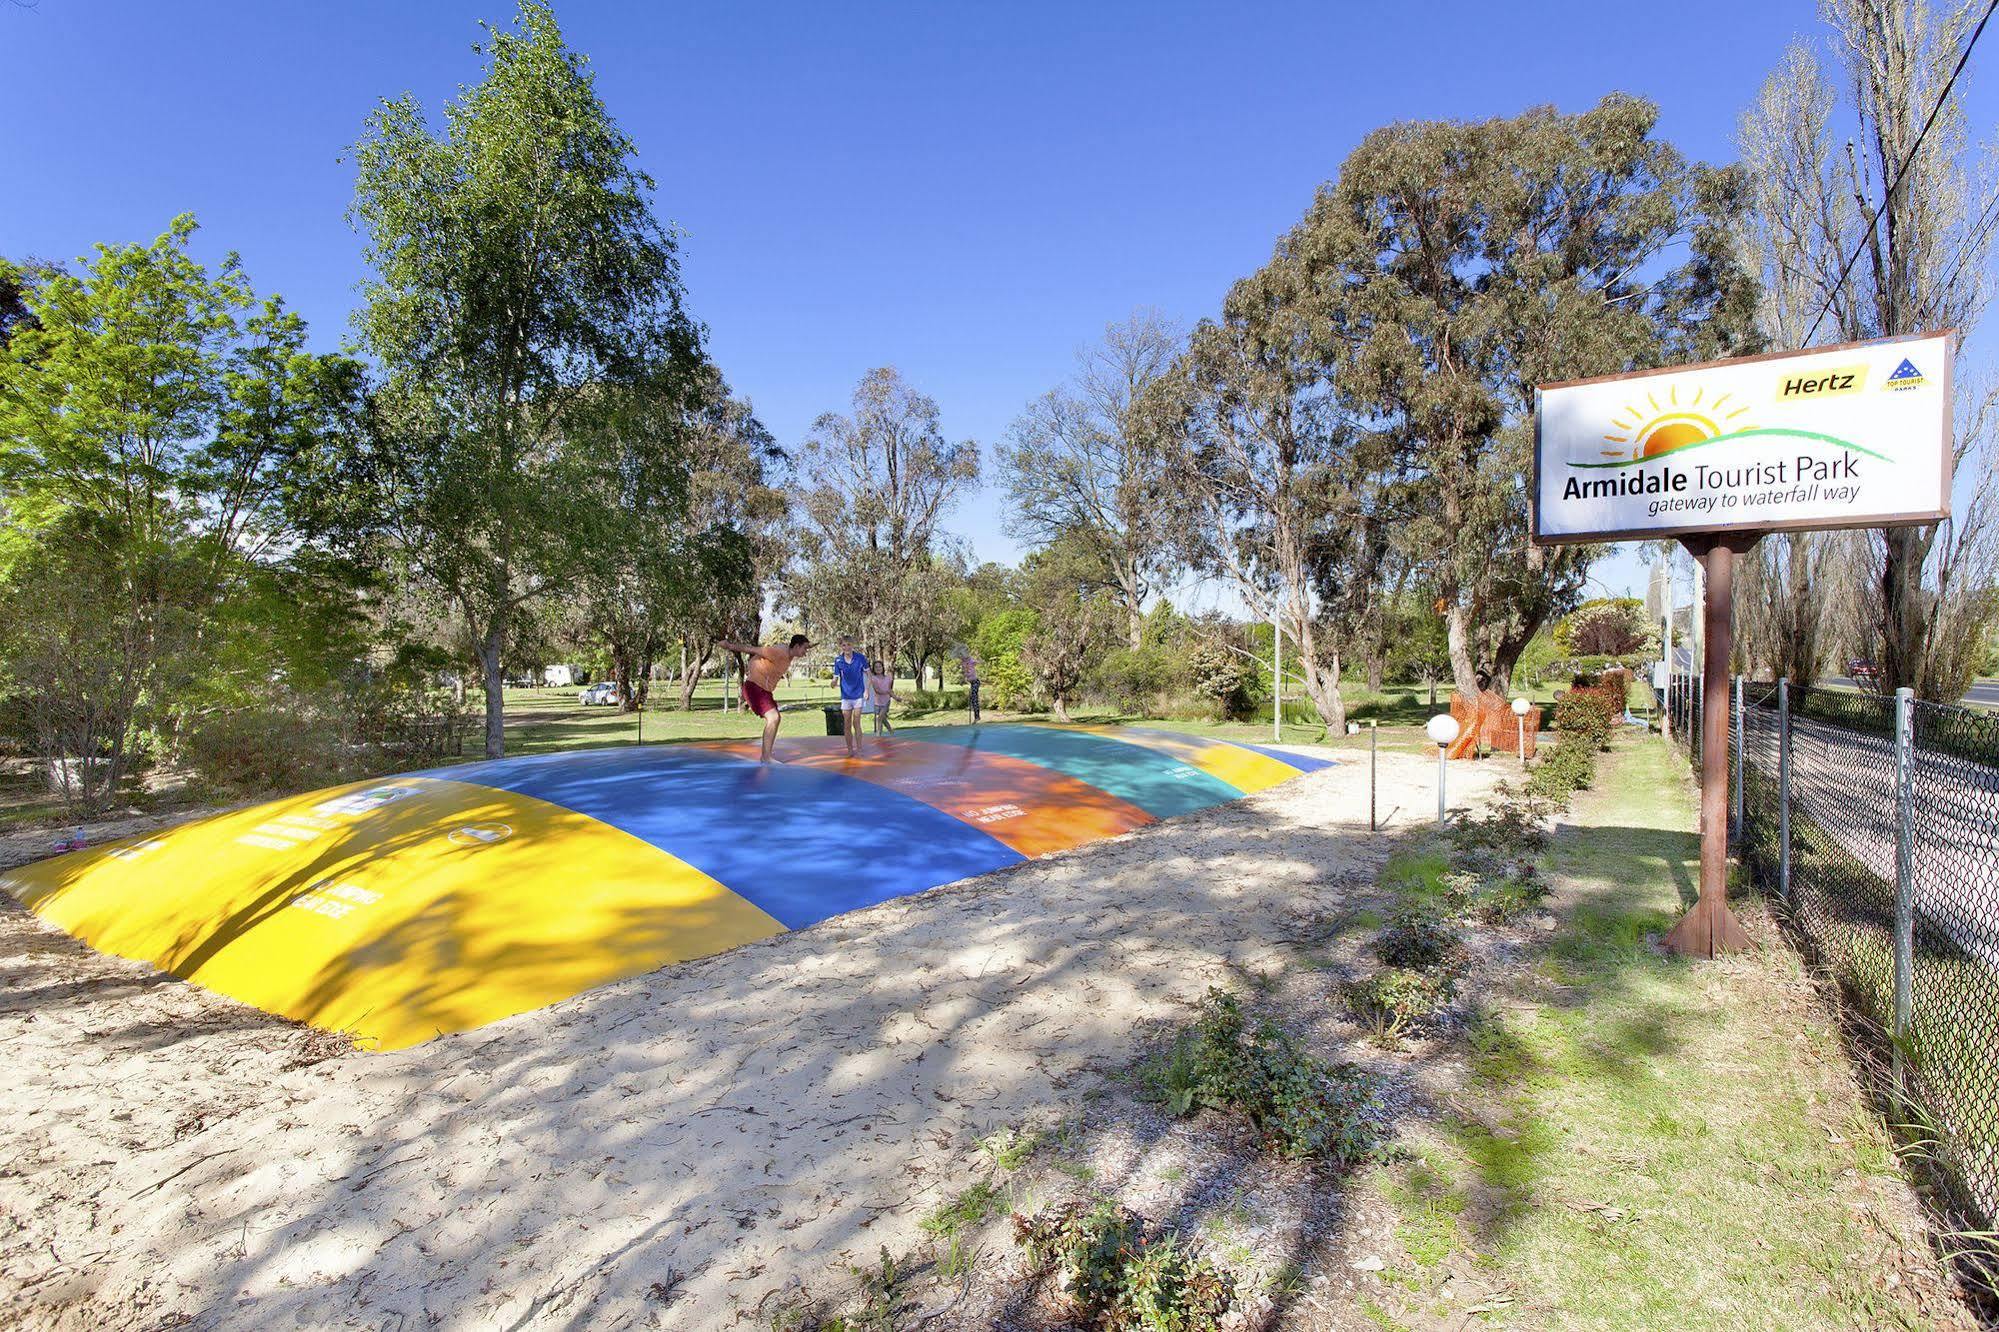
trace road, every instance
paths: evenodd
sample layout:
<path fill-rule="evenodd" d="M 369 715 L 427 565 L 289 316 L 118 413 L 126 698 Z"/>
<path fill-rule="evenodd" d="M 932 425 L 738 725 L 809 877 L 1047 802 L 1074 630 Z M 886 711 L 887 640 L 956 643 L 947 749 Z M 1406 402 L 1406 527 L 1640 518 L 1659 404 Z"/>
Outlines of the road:
<path fill-rule="evenodd" d="M 1999 707 L 1999 679 L 1980 679 L 1972 683 L 1962 701 L 1966 706 Z M 1829 677 L 1821 683 L 1859 689 L 1858 683 L 1849 677 Z"/>
<path fill-rule="evenodd" d="M 1999 968 L 1999 768 L 1946 754 L 1920 753 L 1914 774 L 1913 892 L 1917 915 L 1973 957 Z M 1794 811 L 1810 818 L 1857 860 L 1892 887 L 1895 880 L 1896 800 L 1893 747 L 1889 738 L 1794 716 L 1791 777 Z M 1773 780 L 1777 774 L 1776 718 L 1769 710 L 1752 709 L 1744 756 Z"/>

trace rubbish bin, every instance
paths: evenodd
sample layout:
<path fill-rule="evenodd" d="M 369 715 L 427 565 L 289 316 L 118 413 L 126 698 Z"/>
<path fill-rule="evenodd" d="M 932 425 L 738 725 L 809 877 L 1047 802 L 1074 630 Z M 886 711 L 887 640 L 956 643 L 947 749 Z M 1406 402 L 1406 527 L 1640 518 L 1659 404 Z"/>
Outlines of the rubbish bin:
<path fill-rule="evenodd" d="M 826 734 L 835 737 L 844 735 L 844 726 L 842 708 L 837 705 L 828 705 L 824 707 Z"/>

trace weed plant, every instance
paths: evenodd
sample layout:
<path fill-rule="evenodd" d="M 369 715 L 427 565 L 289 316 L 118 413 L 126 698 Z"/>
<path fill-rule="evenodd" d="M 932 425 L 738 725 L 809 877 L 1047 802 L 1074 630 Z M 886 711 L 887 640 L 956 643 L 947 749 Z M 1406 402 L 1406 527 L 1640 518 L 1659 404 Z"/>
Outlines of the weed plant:
<path fill-rule="evenodd" d="M 1016 1239 L 1038 1271 L 1050 1272 L 1074 1318 L 1084 1327 L 1109 1332 L 1219 1332 L 1235 1303 L 1236 1278 L 1180 1244 L 1173 1236 L 1149 1231 L 1142 1217 L 1107 1199 L 1093 1204 L 1071 1203 L 1030 1216 L 1014 1216 Z"/>
<path fill-rule="evenodd" d="M 1235 994 L 1211 988 L 1193 1025 L 1178 1035 L 1167 1051 L 1140 1068 L 1140 1091 L 1178 1117 L 1206 1108 L 1243 1114 L 1259 1132 L 1268 1148 L 1284 1156 L 1351 1166 L 1364 1158 L 1376 1143 L 1376 1082 L 1372 1075 L 1350 1064 L 1336 1064 L 1306 1052 L 1288 1032 L 1266 1019 L 1250 1025 Z"/>

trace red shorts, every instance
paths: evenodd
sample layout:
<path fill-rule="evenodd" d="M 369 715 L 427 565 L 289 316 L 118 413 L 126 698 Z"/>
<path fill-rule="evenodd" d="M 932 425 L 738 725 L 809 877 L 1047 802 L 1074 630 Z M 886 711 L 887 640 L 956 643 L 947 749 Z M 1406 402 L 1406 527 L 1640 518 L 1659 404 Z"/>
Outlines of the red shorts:
<path fill-rule="evenodd" d="M 741 687 L 741 698 L 753 712 L 760 717 L 767 717 L 779 710 L 772 694 L 762 686 L 752 681 L 744 681 Z"/>

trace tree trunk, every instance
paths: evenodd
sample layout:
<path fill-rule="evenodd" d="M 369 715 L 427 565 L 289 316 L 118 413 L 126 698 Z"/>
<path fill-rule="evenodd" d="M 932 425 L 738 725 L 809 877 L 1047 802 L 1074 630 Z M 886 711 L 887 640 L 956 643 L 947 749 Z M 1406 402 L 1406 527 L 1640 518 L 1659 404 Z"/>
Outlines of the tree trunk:
<path fill-rule="evenodd" d="M 1131 650 L 1136 651 L 1142 647 L 1143 641 L 1144 615 L 1138 603 L 1134 600 L 1128 602 L 1126 607 L 1127 619 L 1128 645 Z"/>
<path fill-rule="evenodd" d="M 1884 531 L 1885 556 L 1880 575 L 1882 603 L 1880 630 L 1882 645 L 1880 689 L 1887 693 L 1904 686 L 1922 690 L 1928 614 L 1922 584 L 1922 532 L 1912 527 Z"/>
<path fill-rule="evenodd" d="M 1467 613 L 1462 605 L 1453 600 L 1447 610 L 1447 638 L 1454 686 L 1459 694 L 1466 698 L 1476 697 L 1478 690 L 1476 664 L 1472 656 Z"/>
<path fill-rule="evenodd" d="M 620 712 L 629 712 L 636 708 L 631 655 L 629 649 L 615 643 L 612 646 L 612 676 L 616 687 Z"/>
<path fill-rule="evenodd" d="M 684 666 L 680 686 L 678 708 L 683 712 L 691 709 L 691 701 L 712 651 L 704 646 L 689 668 Z"/>
<path fill-rule="evenodd" d="M 1056 721 L 1067 723 L 1070 719 L 1066 708 L 1064 695 L 1060 693 L 1052 693 L 1052 712 Z"/>
<path fill-rule="evenodd" d="M 502 655 L 504 640 L 504 624 L 496 616 L 480 646 L 480 662 L 485 701 L 485 758 L 500 759 L 504 753 L 504 712 L 503 691 L 504 685 Z"/>
<path fill-rule="evenodd" d="M 1368 691 L 1379 694 L 1384 684 L 1385 652 L 1377 647 L 1369 653 L 1366 665 L 1366 679 Z"/>

